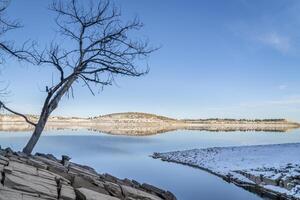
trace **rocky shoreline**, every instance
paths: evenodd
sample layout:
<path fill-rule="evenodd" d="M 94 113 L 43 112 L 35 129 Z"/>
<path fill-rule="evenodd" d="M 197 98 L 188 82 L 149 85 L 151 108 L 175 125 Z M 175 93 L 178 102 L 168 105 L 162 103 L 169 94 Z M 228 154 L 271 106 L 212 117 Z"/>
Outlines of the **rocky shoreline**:
<path fill-rule="evenodd" d="M 299 157 L 300 143 L 295 143 L 293 144 L 257 145 L 253 146 L 227 147 L 218 147 L 203 149 L 197 149 L 181 151 L 177 151 L 164 153 L 154 153 L 152 157 L 163 161 L 172 162 L 189 166 L 203 170 L 217 176 L 230 183 L 232 183 L 247 190 L 269 199 L 296 200 L 300 200 L 300 168 Z"/>
<path fill-rule="evenodd" d="M 171 192 L 163 190 L 151 185 L 145 183 L 141 184 L 136 181 L 127 179 L 122 180 L 108 174 L 98 174 L 93 168 L 70 162 L 70 158 L 64 155 L 60 161 L 52 155 L 39 153 L 29 156 L 19 152 L 13 152 L 10 148 L 0 150 L 0 199 L 3 200 L 87 200 L 176 200 L 176 198 Z"/>
<path fill-rule="evenodd" d="M 231 183 L 248 191 L 256 194 L 261 197 L 265 199 L 276 200 L 300 200 L 300 198 L 298 198 L 275 191 L 271 189 L 266 188 L 259 185 L 260 184 L 267 180 L 268 180 L 270 184 L 270 180 L 262 177 L 260 176 L 254 176 L 240 171 L 241 174 L 246 177 L 250 179 L 248 180 L 244 179 L 244 180 L 239 179 L 230 175 L 225 175 L 217 173 L 209 169 L 198 166 L 197 165 L 189 164 L 184 163 L 184 162 L 167 159 L 162 158 L 156 154 L 155 154 L 151 156 L 155 159 L 161 159 L 162 161 L 180 164 L 195 168 L 200 169 L 218 177 L 222 178 L 225 182 Z M 277 184 L 276 180 L 272 183 Z M 248 181 L 251 180 L 253 181 Z"/>

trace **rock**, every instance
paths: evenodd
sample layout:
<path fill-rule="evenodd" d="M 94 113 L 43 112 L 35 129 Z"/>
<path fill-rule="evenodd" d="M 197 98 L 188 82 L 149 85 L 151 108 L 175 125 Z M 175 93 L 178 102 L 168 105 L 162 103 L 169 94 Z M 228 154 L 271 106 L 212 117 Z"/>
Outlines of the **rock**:
<path fill-rule="evenodd" d="M 51 160 L 55 162 L 59 162 L 59 161 L 56 157 L 51 154 L 47 154 L 37 153 L 34 155 L 37 156 L 45 158 L 49 160 Z"/>
<path fill-rule="evenodd" d="M 267 177 L 263 177 L 262 179 L 265 184 L 267 185 L 271 185 L 275 186 L 280 185 L 278 183 L 280 182 L 278 181 Z"/>
<path fill-rule="evenodd" d="M 40 161 L 36 160 L 32 158 L 30 158 L 27 160 L 27 164 L 28 164 L 35 167 L 43 169 L 47 169 L 48 165 L 47 165 L 44 163 Z"/>
<path fill-rule="evenodd" d="M 109 194 L 115 197 L 117 197 L 121 199 L 123 197 L 121 187 L 117 184 L 110 182 L 105 182 L 104 185 L 105 189 L 109 192 Z"/>
<path fill-rule="evenodd" d="M 1 163 L 4 163 L 4 165 L 7 165 L 9 161 L 9 159 L 7 157 L 0 155 L 0 159 Z"/>
<path fill-rule="evenodd" d="M 52 180 L 54 181 L 59 180 L 64 180 L 62 181 L 69 183 L 70 185 L 70 181 L 67 179 L 66 179 L 58 174 L 56 174 L 48 170 L 42 169 L 37 169 L 38 175 L 39 177 Z"/>
<path fill-rule="evenodd" d="M 52 171 L 52 172 L 63 173 L 67 173 L 68 171 L 68 169 L 62 165 L 59 161 L 56 161 L 52 159 L 49 159 L 43 156 L 34 156 L 33 158 L 36 160 L 43 162 L 43 163 L 48 165 L 48 169 Z"/>
<path fill-rule="evenodd" d="M 19 160 L 22 158 L 12 154 L 7 154 L 6 157 L 7 155 L 7 159 L 8 157 L 10 161 L 22 162 L 22 160 Z"/>
<path fill-rule="evenodd" d="M 144 200 L 142 199 L 151 200 L 161 200 L 163 199 L 159 197 L 148 193 L 134 188 L 128 186 L 122 185 L 121 187 L 126 199 L 132 198 L 133 199 Z"/>
<path fill-rule="evenodd" d="M 77 188 L 75 191 L 77 195 L 78 200 L 120 200 L 120 199 L 107 195 L 95 192 L 95 191 L 84 188 Z"/>
<path fill-rule="evenodd" d="M 135 187 L 135 186 L 132 182 L 132 181 L 126 178 L 123 180 L 123 182 L 124 184 L 131 187 Z"/>
<path fill-rule="evenodd" d="M 13 154 L 14 153 L 12 149 L 9 147 L 3 150 L 8 154 Z"/>
<path fill-rule="evenodd" d="M 282 180 L 283 182 L 283 187 L 287 189 L 290 188 L 290 184 L 292 180 L 290 177 L 288 177 Z"/>
<path fill-rule="evenodd" d="M 3 170 L 3 172 L 7 174 L 11 174 L 13 171 L 12 167 L 8 166 L 5 166 Z"/>
<path fill-rule="evenodd" d="M 86 170 L 90 172 L 91 173 L 97 174 L 97 173 L 94 168 L 84 165 L 81 165 L 76 163 L 72 163 L 72 166 L 75 166 L 84 170 Z"/>
<path fill-rule="evenodd" d="M 60 194 L 59 199 L 64 200 L 75 200 L 76 198 L 76 196 L 74 188 L 68 185 L 64 184 L 62 184 L 60 190 Z"/>
<path fill-rule="evenodd" d="M 294 188 L 296 185 L 294 183 L 290 182 L 288 183 L 287 184 L 286 189 L 290 190 Z"/>
<path fill-rule="evenodd" d="M 28 155 L 22 152 L 15 152 L 14 154 L 21 158 L 27 158 L 28 156 Z"/>
<path fill-rule="evenodd" d="M 120 181 L 120 180 L 115 177 L 111 175 L 106 173 L 107 174 L 103 174 L 103 178 L 108 181 L 110 182 L 117 183 Z"/>
<path fill-rule="evenodd" d="M 13 171 L 16 171 L 32 175 L 38 175 L 37 168 L 34 167 L 23 163 L 14 161 L 10 161 L 8 166 L 12 168 Z"/>
<path fill-rule="evenodd" d="M 63 166 L 68 167 L 69 166 L 69 162 L 71 158 L 69 156 L 63 155 L 62 158 L 61 162 Z"/>
<path fill-rule="evenodd" d="M 80 175 L 85 176 L 93 178 L 99 178 L 99 176 L 95 170 L 91 168 L 85 168 L 79 165 L 72 163 L 70 163 L 68 169 L 68 173 L 75 174 L 75 175 L 78 174 L 82 174 Z"/>
<path fill-rule="evenodd" d="M 74 176 L 72 182 L 72 186 L 75 188 L 83 188 L 81 187 L 87 188 L 96 192 L 99 192 L 105 194 L 109 194 L 107 190 L 105 189 L 104 184 L 99 181 L 96 181 L 88 177 L 78 176 Z"/>
<path fill-rule="evenodd" d="M 7 174 L 5 175 L 4 186 L 17 190 L 18 190 L 30 193 L 45 195 L 51 197 L 56 198 L 58 197 L 57 190 L 57 185 L 55 181 L 54 180 L 46 179 L 40 177 L 18 172 L 13 170 L 12 174 Z"/>
<path fill-rule="evenodd" d="M 42 195 L 28 193 L 24 192 L 19 192 L 21 191 L 11 189 L 6 187 L 0 186 L 0 200 L 55 200 L 54 198 L 42 196 Z"/>
<path fill-rule="evenodd" d="M 143 184 L 142 185 L 142 189 L 143 187 L 146 191 L 154 193 L 158 196 L 164 198 L 162 199 L 172 200 L 176 200 L 176 198 L 171 192 L 167 191 L 165 191 L 152 185 L 150 185 L 145 183 Z"/>
<path fill-rule="evenodd" d="M 158 194 L 164 193 L 164 190 L 158 188 L 154 186 L 144 183 L 142 184 L 142 188 L 146 189 L 147 191 L 151 191 Z"/>
<path fill-rule="evenodd" d="M 102 175 L 98 174 L 93 168 L 86 166 L 73 163 L 68 163 L 68 156 L 63 156 L 61 162 L 50 154 L 37 154 L 34 156 L 28 156 L 21 153 L 15 153 L 9 150 L 5 151 L 0 149 L 0 180 L 2 180 L 2 186 L 0 183 L 0 200 L 82 200 L 121 200 L 174 200 L 168 192 L 147 184 L 142 185 L 136 181 L 127 179 L 122 180 L 108 174 Z"/>
<path fill-rule="evenodd" d="M 141 187 L 141 185 L 138 181 L 134 180 L 131 181 L 135 187 Z"/>
<path fill-rule="evenodd" d="M 1 160 L 0 158 L 0 165 L 6 166 L 7 164 L 8 166 L 8 162 L 4 160 Z"/>

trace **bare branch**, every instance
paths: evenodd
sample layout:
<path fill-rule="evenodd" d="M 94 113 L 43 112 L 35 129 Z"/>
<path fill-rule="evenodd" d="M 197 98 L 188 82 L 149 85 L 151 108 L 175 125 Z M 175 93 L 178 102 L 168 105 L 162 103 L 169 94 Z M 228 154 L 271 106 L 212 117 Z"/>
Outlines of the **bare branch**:
<path fill-rule="evenodd" d="M 20 60 L 24 60 L 32 63 L 30 50 L 33 44 L 28 45 L 28 42 L 25 42 L 22 47 L 18 49 L 14 47 L 14 43 L 10 41 L 1 40 L 0 43 L 0 56 L 4 58 L 4 55 L 9 55 L 15 57 Z M 6 15 L 6 11 L 8 6 L 10 2 L 10 0 L 0 0 L 0 37 L 3 38 L 3 37 L 7 32 L 21 27 L 20 23 L 16 21 L 14 21 L 7 19 Z"/>
<path fill-rule="evenodd" d="M 31 125 L 36 126 L 37 124 L 29 120 L 28 117 L 22 114 L 12 110 L 6 106 L 5 105 L 1 100 L 0 103 L 0 108 L 2 108 L 12 113 L 21 117 L 25 119 L 25 121 Z"/>
<path fill-rule="evenodd" d="M 49 8 L 57 14 L 56 22 L 60 34 L 68 43 L 68 48 L 63 48 L 63 44 L 52 45 L 44 51 L 35 54 L 35 60 L 40 65 L 46 65 L 53 68 L 59 72 L 59 81 L 47 89 L 47 94 L 38 124 L 33 135 L 23 151 L 26 153 L 30 153 L 41 134 L 50 115 L 57 107 L 63 96 L 74 97 L 73 89 L 74 83 L 81 82 L 94 95 L 94 87 L 102 88 L 115 83 L 115 77 L 120 75 L 125 76 L 138 77 L 147 74 L 149 70 L 148 65 L 143 65 L 145 60 L 155 49 L 149 47 L 148 42 L 143 40 L 133 39 L 133 31 L 139 31 L 144 26 L 137 18 L 127 23 L 122 23 L 121 15 L 117 8 L 113 6 L 109 0 L 105 1 L 98 0 L 96 5 L 83 3 L 77 0 L 56 0 Z"/>

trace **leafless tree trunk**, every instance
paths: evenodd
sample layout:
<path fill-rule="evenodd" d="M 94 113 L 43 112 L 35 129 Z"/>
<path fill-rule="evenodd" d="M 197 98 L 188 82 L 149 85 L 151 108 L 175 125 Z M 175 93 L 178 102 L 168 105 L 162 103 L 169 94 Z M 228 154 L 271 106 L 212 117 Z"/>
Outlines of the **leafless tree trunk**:
<path fill-rule="evenodd" d="M 64 95 L 68 94 L 73 96 L 73 86 L 75 82 L 82 82 L 94 96 L 94 89 L 112 84 L 117 75 L 137 77 L 148 73 L 148 67 L 139 69 L 142 61 L 152 52 L 157 49 L 149 48 L 148 43 L 142 40 L 135 40 L 131 39 L 130 35 L 132 31 L 140 30 L 144 25 L 136 19 L 126 23 L 122 23 L 120 12 L 108 1 L 100 1 L 95 5 L 91 4 L 96 1 L 91 1 L 89 6 L 84 5 L 75 0 L 60 0 L 53 3 L 50 9 L 58 14 L 56 21 L 61 35 L 72 44 L 72 48 L 63 48 L 61 44 L 56 44 L 52 42 L 51 47 L 39 54 L 37 50 L 33 56 L 38 65 L 44 65 L 55 68 L 59 74 L 58 83 L 46 88 L 47 95 L 38 121 L 35 125 L 35 129 L 29 141 L 23 150 L 24 153 L 30 154 L 38 141 L 52 112 L 56 109 L 61 99 Z"/>
<path fill-rule="evenodd" d="M 56 84 L 50 86 L 46 86 L 46 96 L 43 107 L 37 122 L 32 122 L 28 117 L 9 108 L 0 100 L 0 107 L 10 112 L 24 118 L 26 122 L 35 127 L 32 136 L 23 150 L 24 153 L 31 154 L 43 131 L 50 115 L 57 108 L 60 101 L 66 94 L 73 96 L 73 87 L 74 83 L 83 83 L 94 96 L 94 88 L 102 88 L 113 83 L 115 77 L 119 75 L 136 77 L 148 73 L 148 67 L 139 69 L 142 61 L 151 53 L 156 49 L 148 48 L 148 43 L 141 40 L 135 40 L 131 39 L 130 35 L 132 31 L 140 30 L 144 25 L 136 19 L 126 23 L 122 23 L 120 11 L 108 1 L 98 1 L 97 5 L 93 5 L 93 0 L 87 8 L 85 0 L 83 4 L 79 4 L 77 0 L 59 0 L 52 3 L 51 10 L 57 13 L 56 22 L 61 35 L 70 44 L 71 48 L 66 48 L 58 42 L 52 42 L 50 47 L 41 52 L 37 50 L 29 51 L 25 50 L 24 45 L 21 50 L 15 50 L 4 42 L 0 43 L 0 49 L 18 58 L 33 62 L 38 65 L 45 65 L 53 68 L 57 70 L 59 76 Z M 3 24 L 8 26 L 7 30 L 16 27 L 7 25 L 10 23 Z M 0 6 L 0 18 L 2 8 Z M 1 17 L 0 22 L 4 22 Z"/>
<path fill-rule="evenodd" d="M 26 145 L 23 150 L 24 153 L 29 154 L 30 154 L 38 141 L 44 129 L 48 119 L 50 115 L 57 107 L 59 102 L 64 95 L 70 88 L 75 80 L 76 80 L 76 76 L 74 76 L 74 77 L 70 79 L 64 84 L 53 98 L 50 102 L 50 100 L 53 94 L 52 92 L 49 92 L 47 97 L 45 101 L 45 103 L 38 121 L 36 125 L 35 123 L 35 128 L 33 133 L 30 139 Z"/>

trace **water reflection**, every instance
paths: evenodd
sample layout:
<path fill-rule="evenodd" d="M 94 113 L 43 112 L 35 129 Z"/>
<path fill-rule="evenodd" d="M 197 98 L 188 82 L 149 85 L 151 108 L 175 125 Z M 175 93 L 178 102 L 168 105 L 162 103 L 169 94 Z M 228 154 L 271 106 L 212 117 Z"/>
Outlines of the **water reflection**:
<path fill-rule="evenodd" d="M 160 152 L 198 148 L 203 148 L 217 146 L 227 146 L 282 143 L 300 142 L 300 132 L 296 130 L 288 133 L 268 132 L 221 132 L 177 131 L 160 135 L 156 135 L 140 137 L 115 136 L 88 131 L 47 131 L 40 140 L 37 146 L 36 151 L 54 154 L 56 157 L 65 154 L 70 155 L 73 161 L 92 166 L 100 172 L 107 172 L 122 178 L 126 177 L 137 180 L 141 182 L 147 182 L 171 191 L 175 193 L 180 200 L 185 200 L 204 199 L 208 200 L 231 199 L 243 199 L 248 200 L 261 199 L 257 196 L 231 184 L 229 184 L 218 178 L 200 170 L 185 166 L 155 160 L 149 157 L 153 152 Z M 17 133 L 7 132 L 0 132 L 0 143 L 2 147 L 10 147 L 17 150 L 21 150 L 30 136 L 30 132 L 21 132 Z"/>

